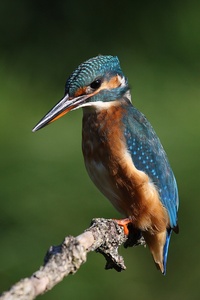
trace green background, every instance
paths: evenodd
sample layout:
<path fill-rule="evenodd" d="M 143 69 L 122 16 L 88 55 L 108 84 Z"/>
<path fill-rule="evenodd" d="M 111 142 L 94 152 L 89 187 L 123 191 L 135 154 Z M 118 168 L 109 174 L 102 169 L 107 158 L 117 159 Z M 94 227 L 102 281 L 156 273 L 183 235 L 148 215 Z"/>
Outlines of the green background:
<path fill-rule="evenodd" d="M 163 277 L 155 268 L 149 250 L 141 247 L 126 250 L 121 247 L 120 251 L 125 260 L 127 270 L 121 273 L 104 270 L 104 259 L 98 254 L 90 253 L 86 264 L 82 266 L 76 275 L 70 276 L 48 293 L 43 295 L 43 299 L 127 299 L 199 299 L 200 293 L 199 283 L 200 273 L 199 197 L 200 107 L 200 16 L 200 2 L 192 0 L 188 1 L 104 1 L 55 1 L 53 5 L 50 1 L 1 0 L 0 5 L 0 137 L 1 144 L 0 164 L 0 291 L 5 290 L 21 278 L 31 275 L 41 265 L 48 246 L 60 244 L 66 235 L 79 235 L 88 226 L 93 217 L 115 218 L 120 216 L 92 184 L 86 173 L 81 152 L 81 110 L 73 112 L 53 124 L 34 134 L 30 131 L 44 114 L 63 96 L 65 81 L 72 71 L 83 61 L 98 54 L 118 55 L 123 70 L 131 85 L 133 102 L 149 119 L 157 132 L 165 148 L 178 182 L 181 205 L 179 213 L 180 234 L 172 236 L 169 253 L 167 275 Z"/>

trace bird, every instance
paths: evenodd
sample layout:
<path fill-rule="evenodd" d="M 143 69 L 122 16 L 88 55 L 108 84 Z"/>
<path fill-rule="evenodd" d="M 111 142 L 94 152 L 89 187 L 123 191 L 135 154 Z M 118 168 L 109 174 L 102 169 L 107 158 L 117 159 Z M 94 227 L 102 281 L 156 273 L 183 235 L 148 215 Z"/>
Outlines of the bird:
<path fill-rule="evenodd" d="M 124 232 L 128 235 L 128 225 L 131 224 L 136 231 L 142 235 L 152 255 L 157 268 L 165 275 L 169 245 L 172 232 L 178 233 L 179 229 L 177 221 L 179 201 L 177 183 L 173 172 L 171 168 L 165 151 L 159 139 L 149 121 L 132 103 L 130 88 L 127 77 L 123 74 L 118 57 L 110 55 L 98 55 L 80 64 L 69 77 L 66 82 L 64 96 L 37 124 L 32 131 L 34 132 L 53 122 L 69 112 L 79 108 L 83 109 L 82 130 L 82 150 L 86 169 L 91 179 L 96 186 L 124 218 L 117 221 L 119 225 L 124 226 Z"/>

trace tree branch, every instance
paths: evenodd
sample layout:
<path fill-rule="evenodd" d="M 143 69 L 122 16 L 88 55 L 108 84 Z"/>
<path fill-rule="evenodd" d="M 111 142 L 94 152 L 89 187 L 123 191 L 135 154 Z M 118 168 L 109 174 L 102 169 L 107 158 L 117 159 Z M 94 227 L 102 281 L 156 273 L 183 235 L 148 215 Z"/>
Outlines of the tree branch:
<path fill-rule="evenodd" d="M 84 233 L 76 237 L 69 236 L 65 238 L 62 244 L 58 246 L 51 246 L 46 255 L 44 261 L 44 265 L 30 277 L 21 280 L 11 287 L 9 291 L 5 292 L 1 295 L 0 300 L 29 300 L 34 299 L 39 295 L 44 293 L 51 289 L 65 277 L 76 272 L 82 264 L 86 262 L 87 253 L 91 251 L 101 252 L 106 259 L 106 269 L 110 269 L 113 268 L 118 271 L 121 271 L 126 269 L 123 258 L 118 253 L 118 247 L 125 242 L 125 247 L 137 245 L 144 245 L 144 241 L 141 235 L 135 232 L 133 228 L 130 228 L 128 237 L 124 234 L 124 230 L 114 220 L 99 219 L 93 219 L 90 228 L 86 229 Z"/>

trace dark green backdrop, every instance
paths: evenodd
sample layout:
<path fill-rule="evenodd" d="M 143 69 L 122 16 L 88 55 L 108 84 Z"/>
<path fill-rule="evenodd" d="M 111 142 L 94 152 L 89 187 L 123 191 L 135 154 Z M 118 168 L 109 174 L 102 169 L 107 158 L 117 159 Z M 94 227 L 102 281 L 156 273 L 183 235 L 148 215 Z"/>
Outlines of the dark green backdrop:
<path fill-rule="evenodd" d="M 199 299 L 200 251 L 199 185 L 200 119 L 200 54 L 200 2 L 192 0 L 188 1 L 107 1 L 54 1 L 54 5 L 48 1 L 2 0 L 0 4 L 0 138 L 1 142 L 0 163 L 0 291 L 4 290 L 21 278 L 31 275 L 40 265 L 46 251 L 51 244 L 59 244 L 66 235 L 77 235 L 88 227 L 93 217 L 120 217 L 107 200 L 100 194 L 89 180 L 84 167 L 81 150 L 81 110 L 70 114 L 35 134 L 30 131 L 36 123 L 63 95 L 65 80 L 77 65 L 87 59 L 98 54 L 107 54 L 118 55 L 124 72 L 129 79 L 135 106 L 142 110 L 154 126 L 167 152 L 178 182 L 181 203 L 179 216 L 180 234 L 172 237 L 169 253 L 167 276 L 163 276 L 155 269 L 149 250 L 142 248 L 122 250 L 128 270 L 119 274 L 114 271 L 104 271 L 104 259 L 98 254 L 89 254 L 87 262 L 76 275 L 67 278 L 52 291 L 42 297 L 46 299 L 119 299 L 123 298 L 136 299 Z"/>

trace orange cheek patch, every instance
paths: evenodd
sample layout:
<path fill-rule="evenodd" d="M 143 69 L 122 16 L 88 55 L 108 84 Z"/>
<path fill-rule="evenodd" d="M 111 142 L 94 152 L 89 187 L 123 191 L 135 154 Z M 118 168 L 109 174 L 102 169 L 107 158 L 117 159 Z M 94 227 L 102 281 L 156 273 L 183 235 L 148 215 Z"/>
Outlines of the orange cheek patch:
<path fill-rule="evenodd" d="M 74 96 L 76 97 L 86 94 L 86 87 L 82 87 L 80 88 L 76 91 Z"/>
<path fill-rule="evenodd" d="M 119 87 L 121 83 L 119 79 L 119 75 L 117 75 L 113 77 L 108 81 L 103 82 L 103 83 L 98 91 L 104 89 L 109 89 L 107 90 L 112 89 Z"/>
<path fill-rule="evenodd" d="M 113 89 L 119 87 L 121 85 L 121 81 L 119 79 L 119 75 L 117 75 L 113 77 L 108 81 L 104 81 L 99 89 L 98 88 L 95 92 L 91 93 L 91 96 L 96 94 L 102 90 L 105 89 L 110 90 L 108 89 Z M 87 94 L 87 88 L 86 86 L 84 87 L 80 87 L 75 93 L 74 97 L 72 97 L 72 100 L 75 96 L 76 97 Z"/>
<path fill-rule="evenodd" d="M 112 78 L 111 79 L 108 83 L 108 86 L 110 89 L 118 87 L 121 83 L 119 80 L 118 74 L 117 76 L 116 76 Z"/>

